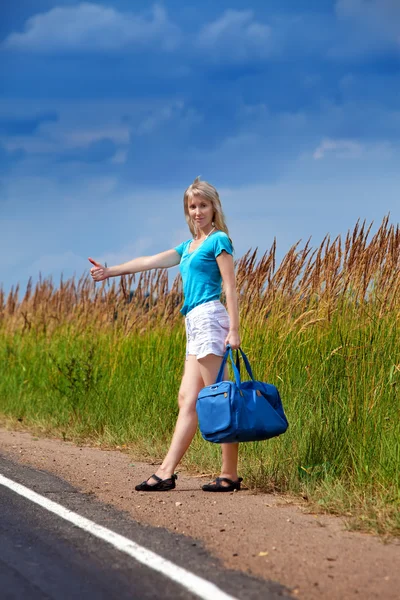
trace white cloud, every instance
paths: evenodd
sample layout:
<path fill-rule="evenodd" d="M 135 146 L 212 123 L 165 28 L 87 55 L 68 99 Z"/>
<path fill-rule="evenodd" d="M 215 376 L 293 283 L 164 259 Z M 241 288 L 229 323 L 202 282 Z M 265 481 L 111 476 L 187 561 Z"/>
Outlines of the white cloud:
<path fill-rule="evenodd" d="M 120 150 L 115 153 L 115 154 L 111 160 L 111 163 L 116 164 L 125 164 L 127 160 L 128 154 L 127 150 Z"/>
<path fill-rule="evenodd" d="M 393 153 L 393 149 L 388 142 L 361 143 L 357 141 L 348 139 L 330 139 L 328 138 L 323 140 L 313 153 L 314 160 L 320 160 L 330 156 L 341 159 L 353 159 L 370 158 L 383 159 L 391 157 Z"/>
<path fill-rule="evenodd" d="M 348 18 L 376 19 L 377 18 L 383 21 L 387 21 L 398 20 L 396 25 L 399 30 L 400 18 L 400 5 L 398 0 L 337 0 L 335 8 L 338 16 Z"/>
<path fill-rule="evenodd" d="M 113 163 L 123 163 L 126 159 L 126 151 L 135 137 L 153 135 L 168 122 L 175 122 L 180 130 L 192 128 L 202 120 L 202 116 L 194 109 L 187 107 L 183 101 L 175 99 L 162 100 L 146 99 L 142 103 L 113 101 L 105 102 L 98 100 L 65 102 L 47 101 L 44 105 L 57 114 L 57 120 L 53 122 L 44 122 L 39 125 L 33 135 L 0 135 L 0 142 L 8 152 L 22 150 L 31 156 L 61 155 L 66 152 L 88 148 L 94 143 L 106 140 L 113 142 L 117 148 Z M 23 119 L 30 118 L 37 108 L 33 102 L 21 101 L 0 107 L 0 119 L 17 118 Z"/>
<path fill-rule="evenodd" d="M 179 28 L 170 21 L 164 8 L 157 4 L 152 7 L 150 17 L 129 12 L 123 13 L 111 7 L 103 6 L 88 2 L 72 6 L 56 7 L 45 13 L 37 14 L 26 21 L 24 33 L 11 33 L 3 43 L 3 47 L 7 49 L 27 50 L 39 52 L 62 51 L 94 51 L 103 50 L 110 51 L 133 46 L 146 46 L 155 44 L 165 50 L 173 50 L 179 42 L 180 34 Z"/>
<path fill-rule="evenodd" d="M 141 118 L 134 130 L 137 135 L 147 135 L 151 134 L 159 128 L 163 123 L 183 117 L 183 112 L 185 108 L 184 102 L 180 100 L 175 101 L 169 101 L 163 106 L 158 107 L 157 110 L 152 110 L 148 115 Z"/>
<path fill-rule="evenodd" d="M 45 154 L 49 154 L 57 150 L 57 148 L 55 144 L 46 140 L 39 139 L 32 137 L 15 136 L 11 138 L 2 137 L 0 140 L 7 151 L 10 152 L 22 150 L 30 154 L 38 155 Z"/>
<path fill-rule="evenodd" d="M 345 37 L 329 52 L 333 56 L 339 56 L 368 54 L 372 52 L 396 47 L 400 52 L 400 0 L 336 0 L 335 9 L 337 17 L 341 23 L 348 26 Z"/>
<path fill-rule="evenodd" d="M 64 132 L 62 138 L 63 145 L 66 147 L 86 147 L 95 142 L 104 139 L 109 139 L 113 141 L 117 144 L 128 144 L 130 140 L 130 132 L 128 127 L 124 126 L 117 126 L 103 127 L 101 126 L 97 129 L 82 129 Z"/>
<path fill-rule="evenodd" d="M 97 128 L 90 128 L 66 129 L 66 125 L 60 121 L 56 123 L 46 124 L 41 125 L 38 129 L 35 136 L 14 136 L 9 138 L 5 137 L 0 138 L 0 140 L 8 151 L 23 150 L 32 155 L 44 155 L 82 148 L 88 148 L 91 144 L 104 140 L 111 140 L 117 145 L 127 146 L 130 141 L 130 132 L 128 126 L 119 126 L 115 125 L 105 126 L 101 125 Z"/>
<path fill-rule="evenodd" d="M 313 155 L 313 159 L 319 160 L 325 158 L 328 153 L 334 153 L 336 157 L 347 158 L 359 158 L 362 153 L 362 146 L 357 142 L 350 140 L 342 140 L 324 139 L 315 151 Z"/>
<path fill-rule="evenodd" d="M 250 59 L 267 58 L 271 53 L 271 27 L 265 24 L 257 22 L 254 18 L 254 12 L 250 10 L 243 11 L 227 10 L 216 20 L 203 26 L 198 35 L 195 45 L 201 50 L 211 53 L 216 63 L 220 60 L 235 62 L 243 62 Z"/>

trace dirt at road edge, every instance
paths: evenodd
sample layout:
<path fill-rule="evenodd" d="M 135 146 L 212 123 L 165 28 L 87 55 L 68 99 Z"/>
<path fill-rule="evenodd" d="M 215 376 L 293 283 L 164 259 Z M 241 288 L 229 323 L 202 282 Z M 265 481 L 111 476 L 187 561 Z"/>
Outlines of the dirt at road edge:
<path fill-rule="evenodd" d="M 145 479 L 155 470 L 154 466 L 134 461 L 125 453 L 75 445 L 61 440 L 37 438 L 29 433 L 15 432 L 0 428 L 0 453 L 21 463 L 54 473 L 85 493 L 94 493 L 97 498 L 129 513 L 135 520 L 202 540 L 203 544 L 228 567 L 241 570 L 283 584 L 292 590 L 295 597 L 311 600 L 383 599 L 398 600 L 400 592 L 400 540 L 395 539 L 387 543 L 375 536 L 346 531 L 343 520 L 337 517 L 305 514 L 300 507 L 289 505 L 279 496 L 257 494 L 244 490 L 237 493 L 207 494 L 200 489 L 204 479 L 180 473 L 176 490 L 170 492 L 146 493 L 134 492 L 134 485 Z"/>

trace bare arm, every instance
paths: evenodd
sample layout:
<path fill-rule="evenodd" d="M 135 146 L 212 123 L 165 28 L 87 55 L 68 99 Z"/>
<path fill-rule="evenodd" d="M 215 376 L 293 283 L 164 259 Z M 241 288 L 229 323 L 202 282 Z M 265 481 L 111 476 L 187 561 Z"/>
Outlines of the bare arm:
<path fill-rule="evenodd" d="M 224 250 L 217 258 L 217 263 L 220 270 L 223 282 L 227 305 L 227 308 L 230 319 L 230 329 L 227 337 L 225 341 L 226 344 L 230 344 L 233 349 L 240 347 L 239 322 L 239 317 L 238 300 L 237 296 L 233 257 Z"/>
<path fill-rule="evenodd" d="M 92 277 L 94 281 L 101 281 L 108 278 L 122 275 L 131 274 L 148 270 L 160 268 L 167 268 L 178 265 L 181 257 L 175 249 L 171 249 L 164 252 L 149 256 L 140 257 L 119 265 L 110 267 L 105 267 L 91 258 L 88 260 L 94 265 L 90 270 Z"/>

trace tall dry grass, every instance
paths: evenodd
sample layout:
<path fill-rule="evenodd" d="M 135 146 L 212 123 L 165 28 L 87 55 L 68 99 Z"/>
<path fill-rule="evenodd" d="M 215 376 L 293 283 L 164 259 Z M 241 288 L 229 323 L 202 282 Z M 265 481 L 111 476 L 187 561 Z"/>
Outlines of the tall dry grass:
<path fill-rule="evenodd" d="M 242 445 L 241 468 L 248 484 L 264 489 L 279 489 L 310 496 L 330 510 L 361 514 L 364 523 L 378 531 L 400 532 L 400 417 L 399 402 L 400 370 L 400 230 L 385 218 L 374 234 L 371 225 L 359 222 L 345 237 L 327 238 L 314 250 L 309 239 L 304 245 L 295 244 L 277 266 L 275 242 L 260 258 L 256 250 L 247 252 L 236 264 L 243 346 L 252 361 L 258 377 L 278 385 L 291 426 L 285 435 L 271 442 Z M 46 430 L 109 444 L 128 444 L 143 455 L 159 458 L 168 446 L 177 411 L 175 399 L 181 374 L 184 345 L 183 320 L 179 312 L 183 300 L 179 276 L 169 288 L 167 272 L 160 270 L 96 285 L 86 276 L 54 284 L 50 279 L 42 279 L 34 286 L 29 284 L 22 298 L 18 287 L 5 296 L 0 290 L 0 360 L 3 368 L 0 383 L 0 413 Z M 218 449 L 196 437 L 185 464 L 209 472 L 218 470 Z"/>
<path fill-rule="evenodd" d="M 379 307 L 379 316 L 398 310 L 400 306 L 400 228 L 389 223 L 389 217 L 385 217 L 376 233 L 370 237 L 371 225 L 357 223 L 353 231 L 348 233 L 344 240 L 339 236 L 332 241 L 327 235 L 318 248 L 312 249 L 309 241 L 300 249 L 300 242 L 292 246 L 276 269 L 276 242 L 258 259 L 256 250 L 250 250 L 236 262 L 237 287 L 240 299 L 241 321 L 254 327 L 264 324 L 269 313 L 278 314 L 295 328 L 309 326 L 317 319 L 330 319 L 335 310 L 345 304 L 365 308 L 374 304 Z M 170 327 L 181 321 L 179 310 L 182 303 L 182 291 L 179 275 L 169 290 L 167 270 L 158 270 L 121 278 L 95 286 L 89 276 L 83 276 L 77 281 L 73 278 L 56 284 L 50 279 L 42 279 L 33 287 L 30 280 L 21 300 L 19 286 L 12 289 L 8 296 L 0 289 L 0 323 L 3 331 L 8 333 L 34 331 L 50 334 L 60 326 L 68 324 L 83 331 L 90 325 L 102 330 L 118 327 L 119 332 L 124 335 L 165 324 Z"/>

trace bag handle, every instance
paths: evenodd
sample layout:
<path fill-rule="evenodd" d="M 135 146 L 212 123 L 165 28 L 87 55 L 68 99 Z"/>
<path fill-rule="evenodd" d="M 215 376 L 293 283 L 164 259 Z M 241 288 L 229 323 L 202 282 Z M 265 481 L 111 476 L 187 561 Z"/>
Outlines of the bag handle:
<path fill-rule="evenodd" d="M 243 361 L 244 361 L 247 372 L 250 378 L 254 381 L 254 378 L 252 370 L 248 359 L 246 355 L 243 350 L 239 347 L 240 348 L 236 350 L 236 360 L 235 362 L 236 368 L 239 374 L 239 376 L 241 376 L 240 369 L 240 359 L 239 350 L 241 354 Z M 233 364 L 233 360 L 231 356 L 232 365 Z"/>
<path fill-rule="evenodd" d="M 230 345 L 228 345 L 225 352 L 218 374 L 215 383 L 219 383 L 222 381 L 224 370 L 228 357 L 230 358 L 235 378 L 236 384 L 240 390 L 241 384 L 241 380 L 239 371 L 234 363 L 232 351 Z"/>
<path fill-rule="evenodd" d="M 254 377 L 252 371 L 249 361 L 246 355 L 240 347 L 236 352 L 236 365 L 233 359 L 232 348 L 228 345 L 221 364 L 215 383 L 218 383 L 222 381 L 224 370 L 228 357 L 230 358 L 237 386 L 240 388 L 241 384 L 240 367 L 240 363 L 239 350 L 245 365 L 248 374 L 254 382 Z"/>
<path fill-rule="evenodd" d="M 254 377 L 252 371 L 249 361 L 246 355 L 240 347 L 239 348 L 236 352 L 236 366 L 240 375 L 240 368 L 239 351 L 240 351 L 243 361 L 244 361 L 247 372 L 251 379 L 254 381 Z"/>

